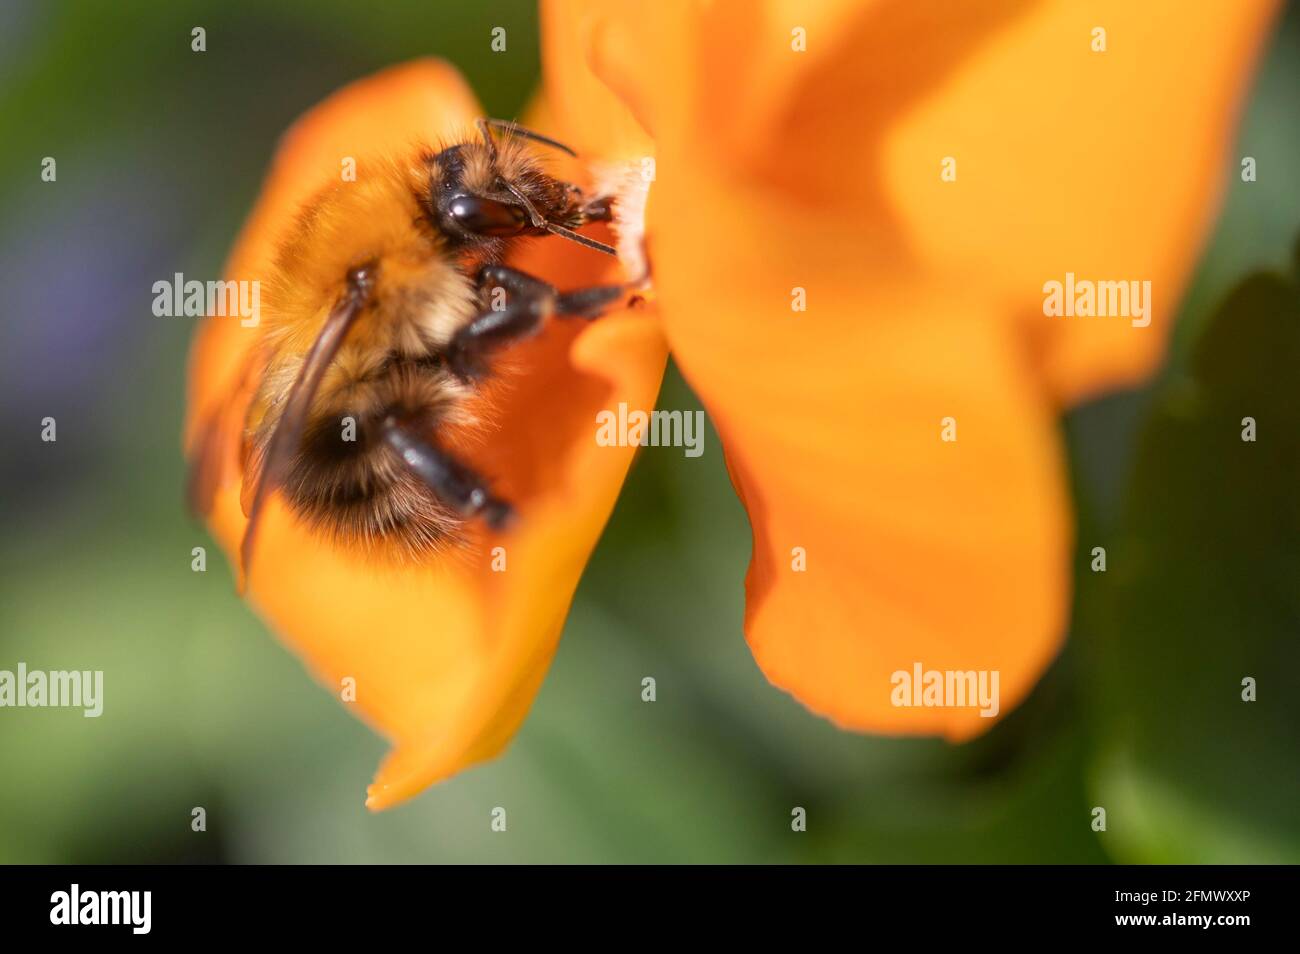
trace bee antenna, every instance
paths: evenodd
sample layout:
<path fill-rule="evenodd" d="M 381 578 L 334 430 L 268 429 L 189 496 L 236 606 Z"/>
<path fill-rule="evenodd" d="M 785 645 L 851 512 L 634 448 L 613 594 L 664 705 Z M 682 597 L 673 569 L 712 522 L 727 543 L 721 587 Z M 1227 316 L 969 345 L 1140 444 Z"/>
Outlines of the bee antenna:
<path fill-rule="evenodd" d="M 546 222 L 543 227 L 549 232 L 565 238 L 587 247 L 617 257 L 617 250 L 609 245 L 590 238 L 558 224 L 551 222 Z"/>
<path fill-rule="evenodd" d="M 521 190 L 508 180 L 500 179 L 500 183 L 508 190 L 528 213 L 534 228 L 540 228 L 590 248 L 612 255 L 618 255 L 613 247 L 582 235 L 566 227 L 548 220 L 543 216 L 531 201 Z"/>
<path fill-rule="evenodd" d="M 545 145 L 559 150 L 573 157 L 577 156 L 576 152 L 571 148 L 555 140 L 520 126 L 516 122 L 488 118 L 480 121 L 483 127 L 497 130 Z"/>

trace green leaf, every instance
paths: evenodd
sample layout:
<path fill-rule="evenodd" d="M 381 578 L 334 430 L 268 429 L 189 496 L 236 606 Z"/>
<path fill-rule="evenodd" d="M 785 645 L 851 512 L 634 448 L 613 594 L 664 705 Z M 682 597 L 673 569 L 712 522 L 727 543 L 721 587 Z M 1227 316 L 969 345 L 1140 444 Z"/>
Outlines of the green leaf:
<path fill-rule="evenodd" d="M 1094 645 L 1101 740 L 1092 778 L 1096 804 L 1107 809 L 1107 831 L 1099 835 L 1114 858 L 1129 862 L 1235 863 L 1300 861 L 1300 610 L 1300 390 L 1300 291 L 1295 276 L 1261 273 L 1247 278 L 1227 297 L 1196 343 L 1187 377 L 1170 383 L 1160 394 L 1142 436 L 1119 538 L 1111 549 L 1107 573 L 1085 574 L 1081 602 L 1094 608 L 1082 614 Z M 1243 682 L 1254 679 L 1258 698 L 1245 702 Z"/>

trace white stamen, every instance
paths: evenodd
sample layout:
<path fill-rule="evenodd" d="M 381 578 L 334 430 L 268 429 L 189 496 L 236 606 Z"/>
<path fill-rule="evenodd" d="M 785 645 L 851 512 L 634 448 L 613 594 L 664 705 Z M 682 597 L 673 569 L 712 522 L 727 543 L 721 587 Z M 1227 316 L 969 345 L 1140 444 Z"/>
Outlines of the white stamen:
<path fill-rule="evenodd" d="M 651 158 L 612 163 L 593 163 L 592 168 L 596 195 L 614 197 L 612 228 L 615 234 L 618 254 L 630 284 L 638 288 L 646 288 L 650 283 L 649 267 L 646 261 L 644 244 L 646 203 L 654 172 L 654 162 Z"/>

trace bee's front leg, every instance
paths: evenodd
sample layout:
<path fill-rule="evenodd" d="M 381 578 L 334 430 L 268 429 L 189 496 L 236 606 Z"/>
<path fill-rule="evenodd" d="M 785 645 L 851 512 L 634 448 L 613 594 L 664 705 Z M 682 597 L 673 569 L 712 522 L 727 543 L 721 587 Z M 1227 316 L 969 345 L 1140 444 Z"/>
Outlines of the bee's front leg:
<path fill-rule="evenodd" d="M 488 265 L 479 270 L 478 285 L 482 299 L 501 301 L 500 307 L 490 308 L 458 330 L 447 347 L 447 358 L 450 368 L 459 377 L 467 380 L 481 375 L 485 369 L 483 360 L 489 352 L 502 345 L 529 337 L 537 332 L 549 317 L 579 317 L 591 320 L 599 317 L 610 304 L 622 296 L 627 289 L 622 285 L 599 285 L 561 293 L 553 286 L 524 272 L 502 265 Z"/>

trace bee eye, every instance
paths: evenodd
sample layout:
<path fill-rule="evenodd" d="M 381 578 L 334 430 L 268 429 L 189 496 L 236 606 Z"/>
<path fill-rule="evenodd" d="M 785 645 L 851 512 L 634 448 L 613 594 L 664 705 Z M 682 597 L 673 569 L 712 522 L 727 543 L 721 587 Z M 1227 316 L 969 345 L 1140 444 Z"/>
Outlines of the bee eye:
<path fill-rule="evenodd" d="M 471 195 L 457 195 L 450 200 L 447 207 L 447 213 L 462 229 L 482 235 L 499 236 L 518 234 L 526 228 L 527 219 L 524 210 L 517 206 Z"/>

